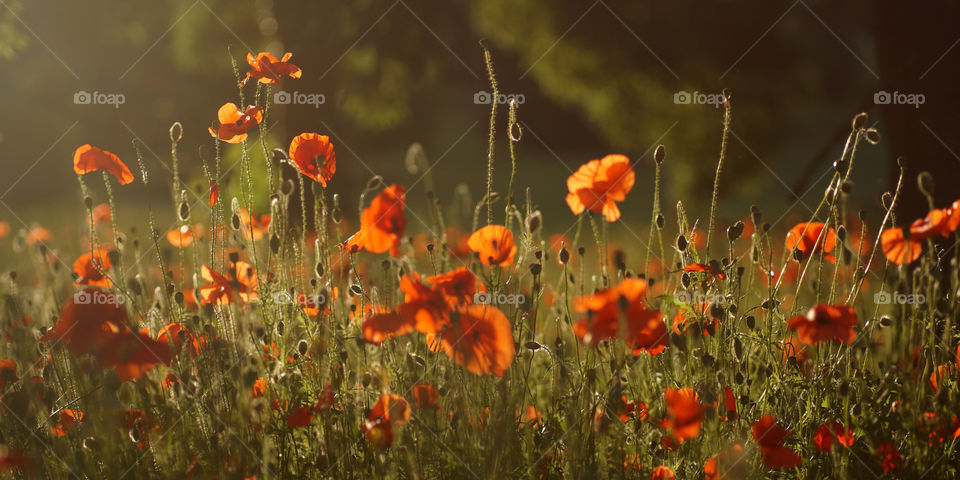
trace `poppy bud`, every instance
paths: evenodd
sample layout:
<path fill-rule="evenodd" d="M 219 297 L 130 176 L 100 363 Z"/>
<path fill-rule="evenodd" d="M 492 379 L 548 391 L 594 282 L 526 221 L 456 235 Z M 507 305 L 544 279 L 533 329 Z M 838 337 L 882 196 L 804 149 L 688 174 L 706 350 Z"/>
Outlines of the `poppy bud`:
<path fill-rule="evenodd" d="M 301 356 L 305 355 L 307 352 L 308 348 L 308 344 L 306 340 L 302 339 L 298 342 L 297 346 L 297 350 Z"/>
<path fill-rule="evenodd" d="M 528 341 L 530 342 L 525 343 L 525 347 L 530 350 L 533 351 L 539 350 L 540 349 L 544 346 L 534 341 Z"/>
<path fill-rule="evenodd" d="M 751 315 L 746 317 L 746 322 L 747 326 L 750 330 L 754 330 L 756 325 L 756 320 L 754 316 Z"/>
<path fill-rule="evenodd" d="M 380 188 L 383 184 L 383 180 L 380 175 L 376 175 L 368 180 L 365 190 L 372 191 Z"/>
<path fill-rule="evenodd" d="M 742 221 L 738 221 L 735 225 L 727 228 L 727 234 L 729 242 L 733 242 L 739 238 L 743 234 L 744 225 Z"/>
<path fill-rule="evenodd" d="M 432 253 L 434 249 L 434 244 L 432 243 L 428 243 L 426 246 L 427 251 L 430 253 Z"/>
<path fill-rule="evenodd" d="M 585 255 L 585 248 L 581 246 L 581 247 L 578 248 L 578 253 L 581 257 Z"/>
<path fill-rule="evenodd" d="M 883 328 L 889 327 L 893 325 L 893 320 L 891 317 L 887 316 L 882 316 L 879 321 L 881 327 L 885 327 Z"/>
<path fill-rule="evenodd" d="M 185 201 L 181 201 L 179 208 L 178 215 L 181 221 L 188 221 L 190 217 L 190 209 L 189 204 Z"/>
<path fill-rule="evenodd" d="M 352 284 L 350 287 L 350 291 L 355 295 L 361 295 L 363 292 L 362 286 L 358 284 Z"/>
<path fill-rule="evenodd" d="M 538 260 L 542 260 L 543 256 L 543 254 L 542 250 L 536 250 L 534 254 L 536 259 Z"/>
<path fill-rule="evenodd" d="M 239 216 L 235 213 L 234 213 L 231 218 L 231 226 L 232 226 L 234 230 L 239 230 L 241 225 L 241 221 Z"/>
<path fill-rule="evenodd" d="M 559 262 L 561 265 L 565 265 L 568 263 L 570 255 L 566 248 L 562 247 L 559 253 L 558 258 Z"/>
<path fill-rule="evenodd" d="M 687 240 L 683 234 L 679 235 L 676 242 L 677 248 L 680 252 L 684 252 L 687 248 L 688 244 Z"/>
<path fill-rule="evenodd" d="M 754 225 L 759 225 L 762 218 L 762 214 L 760 210 L 755 204 L 750 207 L 751 213 L 751 220 Z"/>
<path fill-rule="evenodd" d="M 847 231 L 844 225 L 840 225 L 836 230 L 836 234 L 838 239 L 842 242 L 846 240 L 847 235 Z"/>
<path fill-rule="evenodd" d="M 656 219 L 656 225 L 658 229 L 663 229 L 665 222 L 664 216 L 662 214 L 658 213 Z"/>
<path fill-rule="evenodd" d="M 684 288 L 685 289 L 689 288 L 690 284 L 690 276 L 686 272 L 681 275 L 681 283 Z"/>
<path fill-rule="evenodd" d="M 529 269 L 532 275 L 536 277 L 540 275 L 541 271 L 542 268 L 540 264 L 536 263 L 533 263 L 529 265 Z"/>
<path fill-rule="evenodd" d="M 798 261 L 802 261 L 803 257 L 803 252 L 798 249 L 794 249 L 792 253 L 794 260 Z"/>
<path fill-rule="evenodd" d="M 276 325 L 276 328 L 278 336 L 283 336 L 285 328 L 285 325 L 283 321 L 279 321 Z"/>
<path fill-rule="evenodd" d="M 734 382 L 738 385 L 742 384 L 744 382 L 744 378 L 742 373 L 741 372 L 737 372 L 734 378 Z"/>
<path fill-rule="evenodd" d="M 763 302 L 761 306 L 765 309 L 770 310 L 771 310 L 777 307 L 781 303 L 777 300 L 773 299 L 768 299 Z"/>
<path fill-rule="evenodd" d="M 322 278 L 324 274 L 324 268 L 322 262 L 318 262 L 315 266 L 315 273 L 318 278 Z"/>
<path fill-rule="evenodd" d="M 665 146 L 661 144 L 662 145 L 658 145 L 654 153 L 654 159 L 657 165 L 661 165 L 664 159 L 665 153 Z"/>
<path fill-rule="evenodd" d="M 851 193 L 853 186 L 850 182 L 843 182 L 840 187 L 840 191 L 845 195 L 849 195 Z"/>
<path fill-rule="evenodd" d="M 711 367 L 714 365 L 715 361 L 714 357 L 710 355 L 704 354 L 701 358 L 702 364 L 706 367 Z"/>
<path fill-rule="evenodd" d="M 770 230 L 771 226 L 769 223 L 765 223 L 761 225 L 761 228 L 764 233 L 768 232 Z"/>
<path fill-rule="evenodd" d="M 275 233 L 271 235 L 270 240 L 270 246 L 271 250 L 274 254 L 278 254 L 281 244 L 280 239 Z"/>
<path fill-rule="evenodd" d="M 91 197 L 88 196 L 83 199 L 85 207 L 89 210 L 93 208 L 93 202 Z"/>
<path fill-rule="evenodd" d="M 919 174 L 917 179 L 919 188 L 922 193 L 927 196 L 933 196 L 935 188 L 935 183 L 932 175 L 929 172 L 925 171 Z"/>
<path fill-rule="evenodd" d="M 846 159 L 841 158 L 833 162 L 833 166 L 836 171 L 840 173 L 845 172 L 848 162 Z"/>
<path fill-rule="evenodd" d="M 743 357 L 743 344 L 739 337 L 735 337 L 734 342 L 734 351 L 735 357 L 738 361 L 742 361 Z"/>

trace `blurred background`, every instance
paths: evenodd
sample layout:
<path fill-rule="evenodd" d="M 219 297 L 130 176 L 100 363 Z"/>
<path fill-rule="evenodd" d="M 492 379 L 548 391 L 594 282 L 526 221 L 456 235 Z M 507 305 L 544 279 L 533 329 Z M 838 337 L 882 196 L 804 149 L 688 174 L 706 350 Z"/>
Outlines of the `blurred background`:
<path fill-rule="evenodd" d="M 897 156 L 908 158 L 903 215 L 923 213 L 927 202 L 916 194 L 915 173 L 929 169 L 938 180 L 938 202 L 944 204 L 960 197 L 954 178 L 960 147 L 955 80 L 960 70 L 958 7 L 949 1 L 921 7 L 890 1 L 731 1 L 501 0 L 432 2 L 423 0 L 284 1 L 262 0 L 173 0 L 162 2 L 0 0 L 0 47 L 2 106 L 0 121 L 0 217 L 15 226 L 82 211 L 79 188 L 70 165 L 74 149 L 87 142 L 117 153 L 136 172 L 133 138 L 142 143 L 154 202 L 169 202 L 170 125 L 181 121 L 180 169 L 196 180 L 189 185 L 200 198 L 207 191 L 200 164 L 201 147 L 212 162 L 213 140 L 206 131 L 221 104 L 239 100 L 231 58 L 246 72 L 245 52 L 291 52 L 304 77 L 285 82 L 283 90 L 323 102 L 277 106 L 269 120 L 268 147 L 284 147 L 302 130 L 331 135 L 337 150 L 338 170 L 330 189 L 351 205 L 369 177 L 379 173 L 387 182 L 411 184 L 419 178 L 404 167 L 409 145 L 418 141 L 432 165 L 433 182 L 419 182 L 408 195 L 412 208 L 423 208 L 428 188 L 448 203 L 465 184 L 475 202 L 483 195 L 489 105 L 476 102 L 490 89 L 478 40 L 489 40 L 501 92 L 523 98 L 517 115 L 524 132 L 518 146 L 519 186 L 529 186 L 549 228 L 564 229 L 574 220 L 564 204 L 565 178 L 582 163 L 617 151 L 637 160 L 637 185 L 623 207 L 627 224 L 648 225 L 652 195 L 654 146 L 666 144 L 665 205 L 669 210 L 682 198 L 689 212 L 705 218 L 721 139 L 720 91 L 732 91 L 733 117 L 727 164 L 722 177 L 722 215 L 727 222 L 747 217 L 749 204 L 759 204 L 768 220 L 805 218 L 819 200 L 856 113 L 865 111 L 882 137 L 879 145 L 861 145 L 854 171 L 853 205 L 878 212 L 880 194 L 892 187 Z M 505 105 L 498 116 L 497 189 L 504 192 L 509 174 Z M 135 213 L 149 198 L 141 183 L 119 189 L 123 207 Z M 226 172 L 238 161 L 239 147 L 227 146 L 221 169 Z M 226 176 L 236 183 L 239 169 Z"/>

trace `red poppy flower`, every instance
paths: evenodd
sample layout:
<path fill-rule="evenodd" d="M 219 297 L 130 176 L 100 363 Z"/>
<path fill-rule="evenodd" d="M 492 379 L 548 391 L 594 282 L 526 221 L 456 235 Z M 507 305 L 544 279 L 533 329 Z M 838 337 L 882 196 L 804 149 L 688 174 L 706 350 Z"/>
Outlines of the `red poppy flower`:
<path fill-rule="evenodd" d="M 94 224 L 98 225 L 105 224 L 109 224 L 112 220 L 112 214 L 111 209 L 109 204 L 103 203 L 98 205 L 92 209 L 92 215 Z"/>
<path fill-rule="evenodd" d="M 219 198 L 219 186 L 217 182 L 213 180 L 209 180 L 209 198 L 208 202 L 210 206 L 214 206 Z"/>
<path fill-rule="evenodd" d="M 578 215 L 587 210 L 597 213 L 602 213 L 608 222 L 614 222 L 620 218 L 620 211 L 616 203 L 623 201 L 634 185 L 635 177 L 634 171 L 628 158 L 623 155 L 612 154 L 606 156 L 599 160 L 593 160 L 583 165 L 567 179 L 568 194 L 566 201 L 573 214 Z"/>
<path fill-rule="evenodd" d="M 6 386 L 17 381 L 17 365 L 12 359 L 7 359 L 3 360 L 0 360 L 0 390 L 5 390 Z"/>
<path fill-rule="evenodd" d="M 923 239 L 915 236 L 906 237 L 903 228 L 892 228 L 883 231 L 881 235 L 881 249 L 888 260 L 892 263 L 899 265 L 907 265 L 918 259 L 922 252 L 923 244 Z"/>
<path fill-rule="evenodd" d="M 845 428 L 840 422 L 828 422 L 821 425 L 814 434 L 812 440 L 818 451 L 823 452 L 829 451 L 834 441 L 848 449 L 853 443 L 855 439 L 852 429 Z"/>
<path fill-rule="evenodd" d="M 256 215 L 252 215 L 244 209 L 241 208 L 238 213 L 241 223 L 241 233 L 244 238 L 248 240 L 257 241 L 261 240 L 267 233 L 271 220 L 270 214 Z"/>
<path fill-rule="evenodd" d="M 674 480 L 675 478 L 674 472 L 670 468 L 661 465 L 653 469 L 649 480 Z"/>
<path fill-rule="evenodd" d="M 0 221 L 0 239 L 5 238 L 10 233 L 11 229 L 8 223 L 6 222 Z"/>
<path fill-rule="evenodd" d="M 57 436 L 64 436 L 81 422 L 83 418 L 83 414 L 81 411 L 72 409 L 63 409 L 59 411 L 57 423 L 51 427 L 51 432 Z"/>
<path fill-rule="evenodd" d="M 714 333 L 719 326 L 719 320 L 712 315 L 712 306 L 710 302 L 702 302 L 697 305 L 689 307 L 683 305 L 676 313 L 672 321 L 672 330 L 678 335 L 684 334 L 695 324 L 702 318 L 704 320 L 701 331 L 706 336 L 710 336 L 711 328 Z"/>
<path fill-rule="evenodd" d="M 374 253 L 383 253 L 389 250 L 391 255 L 395 257 L 399 255 L 399 247 L 406 226 L 405 209 L 405 186 L 397 184 L 393 184 L 384 189 L 361 214 L 361 225 L 360 230 L 339 246 L 354 253 L 361 249 Z"/>
<path fill-rule="evenodd" d="M 710 458 L 704 465 L 705 480 L 738 480 L 742 478 L 746 478 L 746 464 L 742 461 L 744 457 L 744 451 L 742 445 L 738 444 L 734 444 L 722 454 Z"/>
<path fill-rule="evenodd" d="M 710 265 L 698 263 L 692 263 L 684 266 L 683 271 L 688 272 L 703 272 L 708 273 L 714 277 L 719 280 L 724 280 L 726 277 L 725 273 L 720 269 L 714 270 Z"/>
<path fill-rule="evenodd" d="M 832 227 L 827 228 L 822 222 L 811 222 L 809 223 L 800 223 L 794 226 L 787 235 L 785 244 L 787 251 L 792 251 L 796 249 L 802 252 L 804 258 L 808 258 L 812 255 L 823 252 L 826 259 L 832 263 L 835 262 L 835 256 L 831 253 L 836 247 L 836 234 Z"/>
<path fill-rule="evenodd" d="M 362 331 L 364 338 L 368 343 L 379 344 L 388 339 L 405 335 L 412 333 L 415 329 L 415 324 L 407 318 L 399 314 L 392 312 L 375 314 L 369 317 L 363 322 Z"/>
<path fill-rule="evenodd" d="M 588 314 L 580 318 L 573 326 L 574 333 L 587 345 L 594 345 L 603 340 L 622 336 L 635 355 L 643 351 L 656 356 L 665 349 L 668 335 L 663 316 L 660 312 L 648 308 L 645 299 L 650 287 L 645 279 L 627 278 L 614 287 L 599 291 L 589 296 L 575 297 L 573 303 L 574 311 Z"/>
<path fill-rule="evenodd" d="M 327 382 L 318 397 L 313 407 L 315 412 L 319 414 L 329 409 L 334 405 L 335 397 L 333 392 L 332 383 Z"/>
<path fill-rule="evenodd" d="M 543 418 L 541 412 L 536 409 L 534 405 L 528 405 L 524 410 L 523 414 L 521 417 L 521 422 L 528 425 L 538 427 L 543 425 Z"/>
<path fill-rule="evenodd" d="M 311 407 L 301 406 L 294 410 L 286 419 L 286 424 L 292 428 L 300 428 L 308 426 L 312 421 L 314 417 L 314 411 Z"/>
<path fill-rule="evenodd" d="M 288 157 L 302 174 L 326 187 L 328 182 L 336 171 L 336 158 L 334 148 L 328 136 L 311 133 L 302 133 L 291 141 L 288 151 Z"/>
<path fill-rule="evenodd" d="M 488 265 L 508 266 L 512 263 L 517 252 L 517 250 L 512 233 L 506 227 L 499 225 L 486 225 L 475 232 L 469 237 L 468 245 L 472 251 L 478 254 L 481 263 Z"/>
<path fill-rule="evenodd" d="M 901 467 L 903 462 L 903 461 L 898 448 L 894 444 L 887 442 L 877 446 L 876 451 L 881 460 L 881 466 L 885 474 Z"/>
<path fill-rule="evenodd" d="M 108 287 L 112 286 L 112 281 L 100 272 L 108 272 L 112 267 L 108 253 L 103 247 L 95 247 L 93 251 L 94 255 L 86 253 L 79 256 L 73 265 L 73 271 L 76 277 L 75 285 L 86 285 Z"/>
<path fill-rule="evenodd" d="M 163 343 L 168 343 L 172 345 L 175 350 L 179 352 L 184 345 L 188 345 L 192 356 L 198 356 L 202 342 L 185 326 L 178 323 L 169 323 L 158 332 L 157 340 Z"/>
<path fill-rule="evenodd" d="M 265 395 L 268 385 L 267 379 L 263 377 L 259 377 L 255 382 L 251 390 L 251 398 L 258 398 Z"/>
<path fill-rule="evenodd" d="M 515 347 L 511 324 L 504 314 L 496 307 L 488 305 L 468 305 L 457 310 L 452 314 L 450 324 L 440 332 L 442 349 L 448 356 L 472 373 L 477 374 L 491 373 L 501 377 L 512 362 L 515 352 Z"/>
<path fill-rule="evenodd" d="M 28 232 L 25 238 L 26 244 L 33 245 L 39 243 L 45 243 L 50 241 L 52 237 L 52 233 L 48 230 L 42 227 L 35 227 Z"/>
<path fill-rule="evenodd" d="M 435 410 L 441 407 L 436 403 L 440 398 L 440 392 L 438 392 L 436 387 L 427 383 L 418 383 L 411 388 L 410 392 L 413 396 L 413 403 L 418 408 Z"/>
<path fill-rule="evenodd" d="M 201 300 L 204 305 L 225 305 L 233 303 L 235 293 L 245 303 L 257 297 L 257 277 L 255 269 L 245 262 L 239 261 L 230 266 L 226 276 L 220 274 L 205 264 L 201 269 L 201 275 L 203 279 L 211 283 L 200 287 Z"/>
<path fill-rule="evenodd" d="M 248 52 L 246 56 L 246 61 L 252 69 L 246 73 L 244 84 L 251 78 L 255 79 L 261 83 L 266 84 L 281 84 L 284 76 L 292 78 L 300 78 L 302 74 L 301 69 L 289 61 L 293 54 L 289 52 L 285 53 L 282 58 L 278 60 L 275 56 L 266 52 L 260 52 L 255 57 L 252 53 Z"/>
<path fill-rule="evenodd" d="M 209 133 L 214 137 L 224 142 L 237 144 L 241 142 L 247 138 L 249 130 L 257 125 L 262 121 L 263 115 L 263 109 L 255 106 L 248 106 L 242 111 L 233 103 L 228 102 L 221 106 L 218 112 L 218 118 L 219 126 L 216 130 L 212 126 L 208 128 Z"/>
<path fill-rule="evenodd" d="M 370 412 L 364 425 L 365 437 L 374 445 L 380 447 L 388 447 L 392 444 L 393 436 L 393 427 L 407 422 L 411 415 L 411 410 L 406 400 L 401 396 L 394 394 L 383 394 Z"/>
<path fill-rule="evenodd" d="M 76 356 L 101 350 L 110 335 L 119 333 L 123 329 L 127 329 L 128 321 L 126 310 L 121 306 L 122 301 L 111 293 L 92 288 L 84 288 L 75 294 L 63 310 L 57 322 L 46 333 L 43 338 L 44 342 L 55 341 L 63 344 Z"/>
<path fill-rule="evenodd" d="M 192 227 L 188 225 L 181 226 L 183 227 L 170 230 L 165 234 L 165 237 L 168 242 L 175 247 L 180 248 L 185 248 L 192 244 L 195 238 L 199 236 L 194 234 L 195 230 L 198 234 L 203 229 L 199 226 Z"/>
<path fill-rule="evenodd" d="M 844 305 L 816 305 L 810 309 L 806 315 L 799 315 L 788 320 L 788 326 L 796 332 L 800 341 L 808 345 L 815 345 L 827 341 L 834 341 L 851 344 L 856 337 L 856 333 L 853 327 L 858 324 L 858 319 L 852 307 Z"/>
<path fill-rule="evenodd" d="M 158 364 L 169 365 L 172 357 L 169 344 L 155 340 L 146 333 L 125 332 L 109 336 L 99 352 L 99 356 L 105 368 L 113 368 L 117 373 L 120 379 L 124 381 L 139 378 Z"/>
<path fill-rule="evenodd" d="M 471 250 L 468 243 L 469 236 L 459 228 L 455 226 L 450 226 L 445 229 L 445 246 L 453 257 L 461 259 L 465 259 L 469 257 Z"/>
<path fill-rule="evenodd" d="M 696 392 L 692 388 L 687 387 L 679 389 L 669 388 L 665 391 L 665 397 L 668 416 L 661 422 L 661 426 L 671 431 L 670 437 L 664 437 L 665 441 L 671 445 L 678 445 L 699 435 L 704 417 L 704 409 Z"/>
<path fill-rule="evenodd" d="M 425 334 L 425 342 L 429 351 L 436 353 L 440 353 L 443 348 L 440 339 L 439 335 L 435 334 Z"/>
<path fill-rule="evenodd" d="M 771 414 L 766 414 L 752 425 L 752 434 L 762 453 L 762 461 L 767 467 L 776 469 L 791 468 L 798 466 L 802 463 L 802 459 L 791 450 L 781 444 L 790 436 L 791 432 L 776 424 L 776 420 Z"/>
<path fill-rule="evenodd" d="M 724 405 L 725 413 L 722 418 L 726 421 L 735 421 L 738 417 L 736 399 L 731 388 L 728 386 L 724 386 L 723 393 Z"/>
<path fill-rule="evenodd" d="M 74 156 L 74 169 L 76 174 L 80 175 L 99 170 L 105 171 L 113 175 L 122 186 L 130 183 L 134 180 L 134 176 L 126 165 L 120 160 L 118 156 L 112 153 L 90 145 L 86 144 L 76 149 Z"/>

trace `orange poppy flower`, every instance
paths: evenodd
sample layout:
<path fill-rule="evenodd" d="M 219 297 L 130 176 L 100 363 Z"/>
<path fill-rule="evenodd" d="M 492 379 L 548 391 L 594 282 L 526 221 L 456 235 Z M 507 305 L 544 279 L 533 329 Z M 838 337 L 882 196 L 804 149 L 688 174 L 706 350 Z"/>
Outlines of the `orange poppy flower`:
<path fill-rule="evenodd" d="M 64 436 L 81 422 L 83 418 L 83 414 L 81 411 L 72 409 L 61 409 L 58 418 L 56 425 L 51 427 L 51 432 L 57 436 Z"/>
<path fill-rule="evenodd" d="M 712 304 L 709 302 L 702 302 L 697 305 L 689 307 L 682 306 L 675 315 L 672 321 L 672 328 L 674 332 L 679 335 L 687 333 L 691 326 L 697 323 L 702 318 L 704 321 L 701 330 L 704 336 L 711 336 L 711 327 L 714 333 L 719 326 L 719 320 L 712 315 Z"/>
<path fill-rule="evenodd" d="M 311 407 L 305 406 L 301 406 L 294 410 L 286 419 L 286 424 L 292 428 L 300 428 L 308 426 L 312 421 L 314 417 L 314 411 Z"/>
<path fill-rule="evenodd" d="M 255 269 L 245 262 L 239 261 L 230 266 L 226 276 L 220 274 L 205 264 L 201 269 L 201 277 L 211 284 L 200 287 L 201 302 L 205 305 L 225 305 L 233 303 L 234 294 L 237 294 L 244 303 L 257 298 L 257 278 Z"/>
<path fill-rule="evenodd" d="M 710 265 L 698 263 L 693 263 L 687 265 L 683 267 L 683 271 L 688 272 L 701 272 L 708 273 L 714 277 L 719 280 L 724 280 L 726 277 L 725 273 L 721 270 L 714 270 Z"/>
<path fill-rule="evenodd" d="M 705 480 L 738 480 L 746 477 L 746 464 L 742 461 L 744 457 L 744 450 L 741 444 L 734 444 L 723 453 L 710 458 L 704 465 Z"/>
<path fill-rule="evenodd" d="M 362 249 L 374 253 L 383 253 L 389 250 L 391 256 L 399 256 L 399 247 L 406 226 L 405 209 L 405 186 L 397 184 L 393 184 L 384 189 L 361 214 L 361 229 L 339 246 L 353 253 Z"/>
<path fill-rule="evenodd" d="M 168 231 L 165 236 L 166 240 L 172 245 L 178 248 L 185 248 L 192 244 L 195 238 L 194 232 L 194 228 L 188 225 L 184 225 L 179 228 L 173 229 Z"/>
<path fill-rule="evenodd" d="M 752 436 L 762 452 L 762 461 L 769 468 L 779 469 L 796 467 L 802 463 L 802 458 L 788 448 L 781 445 L 792 433 L 776 424 L 776 420 L 771 414 L 766 414 L 752 425 Z"/>
<path fill-rule="evenodd" d="M 847 448 L 851 447 L 855 439 L 852 429 L 846 428 L 839 422 L 828 422 L 821 425 L 814 434 L 812 441 L 819 452 L 824 452 L 829 451 L 834 441 Z"/>
<path fill-rule="evenodd" d="M 453 226 L 445 228 L 445 244 L 451 255 L 457 258 L 464 259 L 468 258 L 471 252 L 468 242 L 468 236 L 460 228 Z"/>
<path fill-rule="evenodd" d="M 393 312 L 380 313 L 370 316 L 363 322 L 362 331 L 364 338 L 368 343 L 379 344 L 388 339 L 405 335 L 412 333 L 415 329 L 415 324 L 408 318 Z"/>
<path fill-rule="evenodd" d="M 267 381 L 264 377 L 260 377 L 255 381 L 251 391 L 251 398 L 258 398 L 265 395 L 268 385 Z"/>
<path fill-rule="evenodd" d="M 217 138 L 221 141 L 228 143 L 239 143 L 246 139 L 248 135 L 248 131 L 259 124 L 262 120 L 263 116 L 263 109 L 255 106 L 247 106 L 245 110 L 241 110 L 233 103 L 228 102 L 221 106 L 218 112 L 218 118 L 219 126 L 216 130 L 212 126 L 207 128 L 212 137 Z"/>
<path fill-rule="evenodd" d="M 243 82 L 244 84 L 251 78 L 255 79 L 261 83 L 266 84 L 281 84 L 284 76 L 292 78 L 300 78 L 302 74 L 301 69 L 288 61 L 293 55 L 289 52 L 285 53 L 282 58 L 278 60 L 275 56 L 267 52 L 260 52 L 255 57 L 252 53 L 248 52 L 246 56 L 246 61 L 252 69 L 246 73 L 246 77 Z"/>
<path fill-rule="evenodd" d="M 12 359 L 7 359 L 3 360 L 0 360 L 0 390 L 5 389 L 7 385 L 17 381 L 17 365 Z"/>
<path fill-rule="evenodd" d="M 411 410 L 406 400 L 401 396 L 394 394 L 383 394 L 370 412 L 364 425 L 365 437 L 374 445 L 380 447 L 388 447 L 392 444 L 393 436 L 393 426 L 406 423 L 411 415 Z"/>
<path fill-rule="evenodd" d="M 851 344 L 856 337 L 856 333 L 853 327 L 858 324 L 858 319 L 852 307 L 844 305 L 817 305 L 809 309 L 806 315 L 799 315 L 788 320 L 788 326 L 796 332 L 800 341 L 808 345 L 815 345 L 827 341 L 834 341 Z"/>
<path fill-rule="evenodd" d="M 439 398 L 439 392 L 433 385 L 426 383 L 415 384 L 411 389 L 411 392 L 413 397 L 414 403 L 419 409 L 439 409 L 437 402 Z"/>
<path fill-rule="evenodd" d="M 311 133 L 302 133 L 291 141 L 288 151 L 288 157 L 302 174 L 326 187 L 328 182 L 336 172 L 336 159 L 334 147 L 328 136 Z"/>
<path fill-rule="evenodd" d="M 511 324 L 507 318 L 498 308 L 488 305 L 469 305 L 456 310 L 452 315 L 450 323 L 440 332 L 441 344 L 445 354 L 472 373 L 479 374 L 491 373 L 501 377 L 512 362 L 515 352 L 515 347 Z"/>
<path fill-rule="evenodd" d="M 169 345 L 165 342 L 155 340 L 146 333 L 125 332 L 109 336 L 99 351 L 99 356 L 105 368 L 113 368 L 117 373 L 120 379 L 124 381 L 139 378 L 158 364 L 169 365 L 172 357 Z"/>
<path fill-rule="evenodd" d="M 808 223 L 800 223 L 796 225 L 788 232 L 785 243 L 785 246 L 788 251 L 798 250 L 802 253 L 804 258 L 808 258 L 812 255 L 823 252 L 826 259 L 832 263 L 835 263 L 835 256 L 831 253 L 836 247 L 837 240 L 835 230 L 831 227 L 826 227 L 822 222 L 812 222 Z"/>
<path fill-rule="evenodd" d="M 219 186 L 217 182 L 213 180 L 209 180 L 209 197 L 208 202 L 210 206 L 214 206 L 217 202 L 219 198 Z"/>
<path fill-rule="evenodd" d="M 726 421 L 733 421 L 738 418 L 737 405 L 736 399 L 731 388 L 729 386 L 725 386 L 723 390 L 723 401 L 725 412 L 721 418 Z"/>
<path fill-rule="evenodd" d="M 62 343 L 76 356 L 101 350 L 109 335 L 119 333 L 122 328 L 126 329 L 129 322 L 125 308 L 121 307 L 122 301 L 111 293 L 89 287 L 81 290 L 74 295 L 64 308 L 57 322 L 44 334 L 43 341 L 47 342 L 52 341 Z"/>
<path fill-rule="evenodd" d="M 876 451 L 878 456 L 881 460 L 881 465 L 884 474 L 902 467 L 903 461 L 898 448 L 893 443 L 886 442 L 877 446 Z"/>
<path fill-rule="evenodd" d="M 26 243 L 32 245 L 39 243 L 45 243 L 50 241 L 52 237 L 52 233 L 48 230 L 42 227 L 35 227 L 28 232 L 25 238 Z"/>
<path fill-rule="evenodd" d="M 271 217 L 269 214 L 257 215 L 252 215 L 246 210 L 241 208 L 238 213 L 241 223 L 241 233 L 243 237 L 248 240 L 259 241 L 265 236 L 268 231 L 269 226 L 271 222 Z"/>
<path fill-rule="evenodd" d="M 11 229 L 8 223 L 6 222 L 0 221 L 0 239 L 5 238 L 10 233 Z"/>
<path fill-rule="evenodd" d="M 112 153 L 90 145 L 86 144 L 76 149 L 74 156 L 74 172 L 80 175 L 99 170 L 105 171 L 113 175 L 122 186 L 130 183 L 134 180 L 134 176 L 126 165 L 120 160 L 118 156 Z"/>
<path fill-rule="evenodd" d="M 654 468 L 650 476 L 650 480 L 674 480 L 675 478 L 674 472 L 670 468 L 661 465 Z"/>
<path fill-rule="evenodd" d="M 157 340 L 163 343 L 168 343 L 172 345 L 175 350 L 179 352 L 185 344 L 188 345 L 192 356 L 196 356 L 200 353 L 201 341 L 185 326 L 178 323 L 169 323 L 158 332 Z"/>
<path fill-rule="evenodd" d="M 109 224 L 112 220 L 112 214 L 111 209 L 109 204 L 103 203 L 98 205 L 92 209 L 92 215 L 94 224 L 98 225 L 103 224 Z"/>
<path fill-rule="evenodd" d="M 425 340 L 428 350 L 435 353 L 440 353 L 443 348 L 440 339 L 439 335 L 435 334 L 425 334 Z"/>
<path fill-rule="evenodd" d="M 794 337 L 790 337 L 781 342 L 783 349 L 783 361 L 786 362 L 791 357 L 795 357 L 798 365 L 803 372 L 809 374 L 810 365 L 808 363 L 810 356 L 806 345 L 798 338 Z"/>
<path fill-rule="evenodd" d="M 108 287 L 112 286 L 112 281 L 100 272 L 108 272 L 112 267 L 108 253 L 104 248 L 98 246 L 93 251 L 94 255 L 86 253 L 79 256 L 73 265 L 73 271 L 76 277 L 75 285 L 86 285 Z"/>
<path fill-rule="evenodd" d="M 685 387 L 680 389 L 668 388 L 665 392 L 665 397 L 668 416 L 661 422 L 661 426 L 671 431 L 670 437 L 664 437 L 665 441 L 672 445 L 678 445 L 699 435 L 704 417 L 704 407 L 700 402 L 698 394 L 691 388 Z"/>
<path fill-rule="evenodd" d="M 481 263 L 488 265 L 508 266 L 512 263 L 517 252 L 517 250 L 512 233 L 506 227 L 499 225 L 486 225 L 475 232 L 469 237 L 468 245 L 472 251 L 478 254 Z"/>
<path fill-rule="evenodd" d="M 903 229 L 898 227 L 884 230 L 881 235 L 881 249 L 888 260 L 893 263 L 899 265 L 904 265 L 909 264 L 918 259 L 922 252 L 923 244 L 923 239 L 915 236 L 906 237 Z"/>
<path fill-rule="evenodd" d="M 623 336 L 628 346 L 634 349 L 635 356 L 643 351 L 656 356 L 666 348 L 668 333 L 661 313 L 648 308 L 645 299 L 650 287 L 645 279 L 627 278 L 614 287 L 596 292 L 592 295 L 574 298 L 573 307 L 576 312 L 588 314 L 572 325 L 574 333 L 587 345 L 594 345 L 601 341 Z M 626 318 L 623 323 L 620 318 Z"/>
<path fill-rule="evenodd" d="M 635 174 L 628 158 L 624 155 L 612 154 L 597 160 L 593 160 L 583 165 L 567 179 L 568 194 L 566 201 L 573 214 L 578 215 L 587 210 L 597 213 L 602 213 L 608 222 L 614 222 L 620 218 L 620 211 L 616 203 L 623 201 L 634 185 Z"/>

